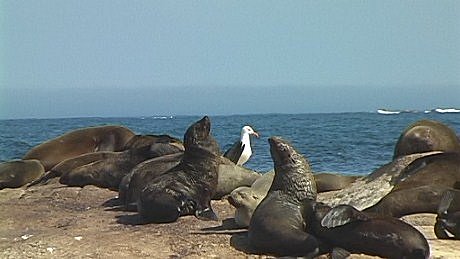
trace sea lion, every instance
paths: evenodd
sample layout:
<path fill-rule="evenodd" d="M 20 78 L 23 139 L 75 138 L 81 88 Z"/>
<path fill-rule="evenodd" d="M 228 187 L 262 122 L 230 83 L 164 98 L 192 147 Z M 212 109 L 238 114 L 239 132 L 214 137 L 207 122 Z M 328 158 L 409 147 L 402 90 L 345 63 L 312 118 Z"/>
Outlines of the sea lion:
<path fill-rule="evenodd" d="M 164 173 L 178 164 L 182 158 L 181 152 L 177 154 L 159 157 L 145 161 L 136 166 L 129 174 L 124 177 L 120 185 L 119 192 L 119 199 L 128 209 L 129 204 L 134 205 L 138 198 L 140 192 L 145 186 L 148 183 L 158 176 Z M 218 160 L 218 182 L 216 191 L 211 199 L 220 199 L 235 189 L 241 186 L 249 186 L 261 176 L 261 174 L 237 165 L 236 165 L 225 157 L 220 157 Z"/>
<path fill-rule="evenodd" d="M 460 152 L 460 143 L 456 135 L 455 131 L 446 125 L 440 122 L 432 120 L 420 120 L 408 126 L 404 132 L 400 136 L 395 146 L 394 153 L 394 158 L 416 153 L 420 153 L 432 151 L 455 152 Z"/>
<path fill-rule="evenodd" d="M 218 161 L 220 154 L 219 146 L 210 133 L 211 123 L 209 117 L 205 116 L 202 119 L 196 122 L 188 128 L 184 136 L 184 141 L 185 151 L 182 159 L 178 165 L 152 180 L 142 189 L 137 202 L 138 211 L 145 223 L 166 223 L 176 221 L 180 216 L 189 215 L 195 215 L 197 218 L 205 220 L 217 220 L 217 217 L 210 204 L 211 198 L 216 191 L 218 179 Z"/>
<path fill-rule="evenodd" d="M 248 234 L 249 246 L 259 253 L 270 254 L 277 256 L 311 256 L 316 255 L 319 251 L 319 244 L 316 238 L 306 232 L 306 225 L 302 214 L 301 201 L 307 198 L 315 200 L 317 193 L 313 175 L 306 159 L 300 154 L 286 141 L 278 137 L 269 137 L 270 151 L 274 163 L 275 173 L 274 179 L 267 195 L 256 208 L 249 224 Z"/>
<path fill-rule="evenodd" d="M 227 199 L 231 205 L 235 207 L 235 214 L 234 218 L 237 225 L 241 227 L 248 227 L 252 216 L 256 208 L 267 194 L 273 181 L 275 173 L 273 170 L 264 174 L 256 180 L 254 182 L 250 187 L 246 186 L 242 186 L 235 189 L 231 192 Z"/>
<path fill-rule="evenodd" d="M 30 186 L 37 184 L 46 184 L 51 178 L 63 176 L 63 174 L 67 174 L 79 167 L 85 168 L 80 170 L 80 174 L 87 172 L 92 175 L 92 171 L 100 170 L 102 165 L 108 169 L 111 165 L 113 170 L 114 169 L 126 163 L 127 153 L 134 159 L 131 163 L 137 163 L 141 159 L 159 157 L 165 155 L 177 153 L 183 151 L 183 147 L 176 142 L 174 138 L 166 138 L 162 139 L 158 138 L 154 135 L 145 136 L 137 135 L 133 137 L 134 141 L 130 140 L 126 146 L 127 150 L 138 150 L 124 153 L 122 152 L 100 151 L 91 153 L 87 153 L 82 155 L 64 160 L 52 168 L 43 176 L 29 185 Z M 146 156 L 143 158 L 133 158 L 136 156 Z M 144 137 L 148 137 L 146 142 Z M 164 137 L 168 135 L 160 135 Z M 114 164 L 118 162 L 118 166 Z"/>
<path fill-rule="evenodd" d="M 182 142 L 178 139 L 165 134 L 161 135 L 134 135 L 125 145 L 123 149 L 124 150 L 135 148 L 139 148 L 145 146 L 150 146 L 156 143 L 159 143 L 168 144 L 179 149 L 179 150 L 184 151 L 184 147 Z M 167 147 L 166 145 L 165 148 Z M 173 152 L 168 152 L 171 153 Z"/>
<path fill-rule="evenodd" d="M 53 178 L 59 177 L 66 173 L 71 171 L 76 168 L 101 160 L 110 159 L 108 158 L 114 159 L 118 156 L 120 152 L 106 151 L 99 151 L 95 152 L 83 154 L 76 157 L 70 158 L 63 161 L 59 163 L 52 168 L 41 177 L 32 182 L 28 186 L 30 187 L 39 184 L 46 184 Z"/>
<path fill-rule="evenodd" d="M 348 204 L 360 210 L 373 206 L 378 202 L 386 195 L 391 192 L 393 188 L 398 181 L 397 179 L 402 179 L 407 172 L 405 168 L 414 161 L 422 157 L 440 153 L 439 151 L 432 151 L 434 152 L 418 153 L 400 157 L 390 162 L 375 170 L 367 176 L 357 179 L 352 183 L 341 190 L 322 193 L 318 197 L 318 201 L 322 201 L 332 206 L 343 204 Z"/>
<path fill-rule="evenodd" d="M 460 239 L 460 190 L 455 189 L 451 189 L 444 192 L 440 203 L 438 208 L 436 222 L 434 228 L 435 235 L 440 239 Z M 451 233 L 452 237 L 448 235 Z"/>
<path fill-rule="evenodd" d="M 340 190 L 348 186 L 352 183 L 356 181 L 357 179 L 362 178 L 362 176 L 352 175 L 344 175 L 333 173 L 327 173 L 321 172 L 323 173 L 315 173 L 314 175 L 318 193 Z"/>
<path fill-rule="evenodd" d="M 423 259 L 429 257 L 430 251 L 428 243 L 425 237 L 417 229 L 401 220 L 390 217 L 384 218 L 364 213 L 348 205 L 339 205 L 333 208 L 323 203 L 317 202 L 307 199 L 303 201 L 304 214 L 308 231 L 326 243 L 334 247 L 339 247 L 348 251 L 348 252 L 378 256 L 386 258 L 419 258 Z"/>
<path fill-rule="evenodd" d="M 393 179 L 394 183 L 393 189 L 378 202 L 364 211 L 377 213 L 388 216 L 399 217 L 406 215 L 418 213 L 436 213 L 443 194 L 447 189 L 456 188 L 460 187 L 460 153 L 440 153 L 417 159 L 406 167 L 399 177 Z"/>
<path fill-rule="evenodd" d="M 129 210 L 133 210 L 137 207 L 136 203 L 143 188 L 155 178 L 165 173 L 169 170 L 173 168 L 178 165 L 183 157 L 183 152 L 172 154 L 162 156 L 147 160 L 135 166 L 122 180 L 119 186 L 119 199 L 124 206 Z"/>
<path fill-rule="evenodd" d="M 241 227 L 247 227 L 255 209 L 261 201 L 266 195 L 272 183 L 274 175 L 274 171 L 271 171 L 264 174 L 255 181 L 250 187 L 244 186 L 237 188 L 230 193 L 228 200 L 232 206 L 236 207 L 235 214 L 235 223 Z M 335 173 L 314 173 L 315 180 L 317 189 L 317 193 L 339 190 L 344 188 L 361 177 L 358 176 L 334 174 Z"/>
<path fill-rule="evenodd" d="M 30 160 L 14 160 L 0 163 L 0 189 L 9 188 L 17 188 L 29 183 L 43 175 L 45 171 L 43 166 L 39 160 L 32 159 Z"/>
<path fill-rule="evenodd" d="M 47 171 L 60 162 L 72 157 L 87 153 L 99 151 L 121 151 L 125 145 L 135 134 L 128 128 L 120 126 L 100 126 L 98 127 L 90 127 L 74 130 L 35 146 L 24 155 L 23 159 L 38 159 L 43 165 L 46 171 Z"/>
<path fill-rule="evenodd" d="M 155 145 L 149 146 L 144 146 L 140 148 L 135 148 L 120 152 L 113 156 L 92 162 L 63 173 L 58 181 L 61 183 L 70 186 L 77 186 L 82 187 L 86 185 L 92 185 L 117 191 L 123 177 L 129 173 L 133 167 L 143 161 L 157 156 L 158 154 Z"/>
<path fill-rule="evenodd" d="M 228 159 L 224 157 L 220 157 L 218 167 L 218 183 L 216 191 L 212 198 L 215 199 L 220 199 L 225 196 L 231 193 L 232 191 L 241 186 L 251 186 L 257 179 L 261 177 L 261 174 L 241 166 L 235 164 Z"/>

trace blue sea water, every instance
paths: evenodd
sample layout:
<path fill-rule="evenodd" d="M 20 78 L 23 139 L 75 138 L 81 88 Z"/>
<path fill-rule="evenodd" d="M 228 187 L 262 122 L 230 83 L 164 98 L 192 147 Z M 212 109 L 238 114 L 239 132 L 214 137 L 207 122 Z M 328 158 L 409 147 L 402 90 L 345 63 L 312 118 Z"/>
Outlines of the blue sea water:
<path fill-rule="evenodd" d="M 273 168 L 267 139 L 271 136 L 280 136 L 288 140 L 309 160 L 314 171 L 318 172 L 322 171 L 335 172 L 346 174 L 368 174 L 380 166 L 389 162 L 392 158 L 394 146 L 399 136 L 408 125 L 420 119 L 432 119 L 445 123 L 460 134 L 460 114 L 456 113 L 442 114 L 432 112 L 427 114 L 423 113 L 403 113 L 396 115 L 382 115 L 375 113 L 342 113 L 320 114 L 273 114 L 251 115 L 211 116 L 212 132 L 224 152 L 235 141 L 239 138 L 241 127 L 245 125 L 251 125 L 260 135 L 260 139 L 252 138 L 253 156 L 244 166 L 260 172 L 265 172 Z M 47 140 L 58 136 L 69 131 L 84 127 L 106 125 L 122 125 L 128 127 L 137 134 L 168 134 L 181 139 L 187 127 L 203 116 L 154 116 L 148 117 L 113 118 L 77 118 L 0 120 L 0 162 L 21 158 L 29 149 Z"/>

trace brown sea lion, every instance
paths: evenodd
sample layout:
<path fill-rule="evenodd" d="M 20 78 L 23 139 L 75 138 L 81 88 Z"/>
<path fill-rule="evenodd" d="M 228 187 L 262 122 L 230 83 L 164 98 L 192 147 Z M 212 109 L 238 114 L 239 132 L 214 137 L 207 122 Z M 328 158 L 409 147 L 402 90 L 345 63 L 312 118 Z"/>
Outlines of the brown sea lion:
<path fill-rule="evenodd" d="M 386 218 L 364 213 L 348 205 L 339 205 L 333 208 L 323 203 L 313 201 L 308 199 L 303 201 L 304 214 L 308 231 L 326 243 L 333 247 L 339 247 L 349 252 L 397 259 L 402 258 L 418 258 L 422 259 L 429 258 L 430 252 L 429 246 L 425 236 L 412 226 L 398 219 L 390 217 Z"/>
<path fill-rule="evenodd" d="M 122 152 L 104 151 L 99 151 L 95 152 L 83 154 L 76 157 L 70 158 L 63 161 L 59 163 L 52 168 L 41 177 L 30 183 L 28 187 L 40 184 L 46 184 L 53 178 L 59 177 L 65 173 L 69 172 L 76 168 L 101 160 L 110 159 L 108 158 L 115 159 Z"/>
<path fill-rule="evenodd" d="M 340 190 L 348 186 L 352 183 L 356 181 L 357 179 L 362 178 L 362 176 L 352 175 L 345 175 L 333 173 L 315 173 L 314 175 L 318 193 L 332 191 Z"/>
<path fill-rule="evenodd" d="M 197 218 L 207 220 L 217 220 L 217 216 L 212 209 L 211 204 L 211 198 L 216 191 L 218 179 L 218 162 L 220 155 L 219 145 L 215 140 L 210 133 L 211 123 L 209 118 L 206 116 L 188 128 L 184 136 L 184 141 L 185 151 L 182 159 L 178 165 L 150 181 L 142 190 L 139 196 L 137 203 L 138 211 L 145 223 L 166 223 L 176 221 L 180 216 L 189 215 L 195 215 Z"/>
<path fill-rule="evenodd" d="M 54 166 L 60 162 L 70 158 L 78 156 L 87 153 L 99 151 L 121 151 L 134 134 L 130 129 L 120 126 L 100 126 L 98 127 L 88 127 L 71 131 L 36 146 L 27 152 L 23 158 L 24 159 L 37 159 L 42 163 L 46 172 Z"/>
<path fill-rule="evenodd" d="M 45 171 L 43 166 L 39 160 L 32 159 L 30 160 L 16 160 L 0 163 L 0 189 L 9 188 L 17 188 L 29 183 L 43 175 Z"/>
<path fill-rule="evenodd" d="M 326 192 L 318 196 L 318 201 L 322 201 L 333 206 L 341 204 L 349 204 L 360 210 L 367 208 L 374 205 L 382 199 L 386 195 L 391 192 L 398 179 L 402 179 L 407 172 L 405 168 L 414 161 L 422 157 L 440 153 L 438 150 L 434 152 L 418 153 L 400 157 L 387 164 L 382 166 L 366 176 L 357 179 L 352 183 L 341 190 Z"/>
<path fill-rule="evenodd" d="M 213 199 L 220 199 L 225 196 L 231 193 L 232 191 L 241 186 L 251 186 L 257 179 L 261 177 L 261 174 L 241 166 L 235 164 L 228 159 L 224 157 L 220 157 L 219 161 L 218 170 L 218 185 L 216 191 L 217 192 L 213 195 Z"/>
<path fill-rule="evenodd" d="M 250 222 L 248 232 L 249 246 L 259 253 L 268 254 L 279 256 L 311 256 L 316 255 L 319 251 L 319 244 L 317 239 L 312 235 L 306 232 L 306 225 L 302 214 L 301 201 L 305 199 L 316 199 L 316 185 L 309 165 L 306 159 L 300 154 L 286 141 L 278 137 L 269 138 L 271 156 L 274 162 L 275 174 L 274 179 L 267 195 L 256 208 Z"/>
<path fill-rule="evenodd" d="M 125 170 L 130 167 L 128 163 L 137 163 L 139 159 L 144 160 L 147 158 L 152 158 L 170 154 L 178 153 L 183 151 L 183 147 L 181 143 L 178 143 L 178 140 L 165 135 L 155 136 L 157 135 L 135 135 L 125 147 L 128 150 L 136 150 L 138 151 L 126 152 L 122 152 L 100 151 L 91 153 L 87 153 L 79 156 L 67 159 L 61 162 L 48 171 L 44 176 L 30 184 L 30 186 L 37 184 L 45 184 L 52 178 L 61 176 L 69 173 L 73 170 L 77 170 L 78 166 L 83 168 L 79 170 L 81 174 L 86 173 L 90 175 L 97 174 L 93 171 L 99 170 L 98 174 L 102 174 L 101 166 L 114 169 L 126 165 Z M 133 161 L 126 163 L 127 154 L 130 154 Z M 138 156 L 145 156 L 142 158 Z"/>
<path fill-rule="evenodd" d="M 125 150 L 134 148 L 138 148 L 149 145 L 149 146 L 158 143 L 168 144 L 177 147 L 179 150 L 184 151 L 184 147 L 182 141 L 176 138 L 164 134 L 162 135 L 136 135 L 131 138 L 125 145 L 123 149 Z"/>
<path fill-rule="evenodd" d="M 70 186 L 78 186 L 82 187 L 86 185 L 93 185 L 104 188 L 108 188 L 112 190 L 117 190 L 123 177 L 129 173 L 136 165 L 146 160 L 158 155 L 155 148 L 155 144 L 151 146 L 144 146 L 140 148 L 134 148 L 122 152 L 118 152 L 115 156 L 111 156 L 107 158 L 95 161 L 75 168 L 62 174 L 59 180 L 60 183 Z"/>
<path fill-rule="evenodd" d="M 456 135 L 455 131 L 446 125 L 440 122 L 432 120 L 420 120 L 410 125 L 400 136 L 396 144 L 394 152 L 394 158 L 416 153 L 420 153 L 432 151 L 455 152 L 460 152 L 460 143 Z"/>
<path fill-rule="evenodd" d="M 366 209 L 365 211 L 373 212 L 388 216 L 399 217 L 406 215 L 418 213 L 437 213 L 438 208 L 443 194 L 446 190 L 460 187 L 460 153 L 439 153 L 417 159 L 407 166 L 402 174 L 393 180 L 393 189 L 376 204 Z"/>

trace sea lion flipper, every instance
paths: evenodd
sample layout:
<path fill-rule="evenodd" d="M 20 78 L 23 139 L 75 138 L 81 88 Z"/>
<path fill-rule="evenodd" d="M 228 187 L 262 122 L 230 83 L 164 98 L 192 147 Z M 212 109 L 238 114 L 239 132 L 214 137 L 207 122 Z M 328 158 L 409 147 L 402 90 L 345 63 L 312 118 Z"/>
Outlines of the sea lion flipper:
<path fill-rule="evenodd" d="M 442 215 L 442 214 L 446 213 L 452 202 L 454 197 L 454 193 L 449 190 L 444 192 L 441 198 L 441 200 L 438 207 L 438 212 L 437 210 L 438 215 Z"/>
<path fill-rule="evenodd" d="M 214 211 L 210 208 L 209 207 L 202 210 L 197 210 L 195 211 L 195 215 L 198 219 L 202 220 L 213 221 L 218 221 L 218 217 Z"/>
<path fill-rule="evenodd" d="M 338 205 L 330 210 L 323 218 L 321 221 L 321 226 L 324 227 L 331 228 L 341 226 L 354 221 L 363 221 L 369 219 L 365 214 L 351 206 L 347 205 Z"/>
<path fill-rule="evenodd" d="M 28 188 L 39 184 L 42 185 L 47 184 L 50 180 L 50 179 L 58 177 L 61 175 L 60 173 L 52 170 L 49 171 L 44 174 L 44 175 L 28 184 L 27 187 Z"/>
<path fill-rule="evenodd" d="M 351 254 L 350 252 L 342 248 L 338 247 L 334 247 L 330 255 L 331 257 L 331 259 L 341 259 L 348 258 Z"/>
<path fill-rule="evenodd" d="M 446 230 L 443 225 L 439 222 L 437 221 L 434 226 L 434 232 L 437 238 L 440 239 L 450 239 L 449 235 L 448 235 Z"/>

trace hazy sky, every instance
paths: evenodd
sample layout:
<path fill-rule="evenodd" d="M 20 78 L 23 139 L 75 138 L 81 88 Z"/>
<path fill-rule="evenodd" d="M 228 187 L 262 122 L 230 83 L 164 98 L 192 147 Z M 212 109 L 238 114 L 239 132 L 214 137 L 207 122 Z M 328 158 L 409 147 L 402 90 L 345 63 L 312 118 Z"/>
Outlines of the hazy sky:
<path fill-rule="evenodd" d="M 4 1 L 0 1 L 0 118 L 33 118 L 89 116 L 122 116 L 281 113 L 335 112 L 350 111 L 370 111 L 383 107 L 398 109 L 428 109 L 436 107 L 460 107 L 460 1 L 387 1 L 266 1 L 36 1 Z"/>

